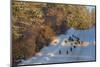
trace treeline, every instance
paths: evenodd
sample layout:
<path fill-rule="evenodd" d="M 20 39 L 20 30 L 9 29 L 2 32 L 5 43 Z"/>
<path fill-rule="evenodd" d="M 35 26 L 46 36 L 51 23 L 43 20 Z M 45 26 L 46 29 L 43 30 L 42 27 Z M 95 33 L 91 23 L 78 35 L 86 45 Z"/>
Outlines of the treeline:
<path fill-rule="evenodd" d="M 73 27 L 77 29 L 86 29 L 90 28 L 94 23 L 95 25 L 95 10 L 92 10 L 90 13 L 85 6 L 71 5 L 54 4 L 46 3 L 40 3 L 24 2 L 12 2 L 12 63 L 16 65 L 18 60 L 24 58 L 22 59 L 26 59 L 29 58 L 33 56 L 38 52 L 41 51 L 39 50 L 45 46 L 48 46 L 52 39 L 56 36 L 60 34 L 64 34 L 66 30 L 70 28 L 71 27 Z"/>

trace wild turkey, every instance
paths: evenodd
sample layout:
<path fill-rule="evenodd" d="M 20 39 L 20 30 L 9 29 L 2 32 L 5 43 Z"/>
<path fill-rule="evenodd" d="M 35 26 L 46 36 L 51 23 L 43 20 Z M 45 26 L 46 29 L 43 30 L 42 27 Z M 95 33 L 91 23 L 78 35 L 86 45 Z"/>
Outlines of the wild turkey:
<path fill-rule="evenodd" d="M 70 41 L 74 41 L 72 37 L 70 36 L 68 40 Z"/>
<path fill-rule="evenodd" d="M 70 49 L 71 53 L 72 51 L 72 46 Z"/>
<path fill-rule="evenodd" d="M 59 50 L 59 54 L 61 54 L 61 50 Z"/>
<path fill-rule="evenodd" d="M 79 37 L 78 37 L 74 35 L 71 36 L 77 39 L 78 42 L 80 40 Z"/>
<path fill-rule="evenodd" d="M 76 48 L 75 44 L 73 47 L 74 48 Z"/>
<path fill-rule="evenodd" d="M 65 40 L 65 43 L 67 43 L 67 40 Z"/>

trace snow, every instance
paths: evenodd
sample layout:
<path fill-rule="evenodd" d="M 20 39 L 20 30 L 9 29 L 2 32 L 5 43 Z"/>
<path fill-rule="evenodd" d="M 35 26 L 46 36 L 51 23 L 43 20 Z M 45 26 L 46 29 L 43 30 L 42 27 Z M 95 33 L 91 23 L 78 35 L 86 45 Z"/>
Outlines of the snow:
<path fill-rule="evenodd" d="M 47 55 L 51 56 L 51 57 L 55 56 L 54 53 L 48 53 Z"/>
<path fill-rule="evenodd" d="M 96 46 L 94 45 L 95 43 L 95 27 L 92 28 L 88 30 L 76 30 L 72 28 L 68 30 L 69 31 L 65 33 L 67 34 L 63 34 L 59 36 L 52 41 L 48 47 L 43 47 L 45 48 L 41 49 L 41 51 L 31 58 L 27 60 L 21 62 L 19 65 L 35 64 L 39 64 L 54 63 L 68 62 L 83 61 L 90 61 L 95 60 L 95 54 Z M 81 41 L 83 41 L 83 45 L 85 46 L 79 46 L 73 47 L 74 44 L 75 46 L 74 41 L 72 42 L 68 42 L 66 43 L 64 42 L 69 40 L 67 39 L 71 36 L 74 35 L 80 38 Z M 70 44 L 73 43 L 73 45 Z"/>

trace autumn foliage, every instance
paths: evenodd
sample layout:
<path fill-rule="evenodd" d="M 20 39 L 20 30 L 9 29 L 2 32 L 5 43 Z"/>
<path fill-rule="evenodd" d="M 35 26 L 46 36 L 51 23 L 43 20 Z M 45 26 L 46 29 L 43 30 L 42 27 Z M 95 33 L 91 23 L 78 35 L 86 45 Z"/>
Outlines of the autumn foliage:
<path fill-rule="evenodd" d="M 58 35 L 63 34 L 71 27 L 78 29 L 87 29 L 91 27 L 95 22 L 95 11 L 89 12 L 85 6 L 71 5 L 58 4 L 42 3 L 23 2 L 19 1 L 21 2 L 12 2 L 12 61 L 16 66 L 17 62 L 16 61 L 20 59 L 25 59 L 29 58 L 33 56 L 38 52 L 45 46 L 48 46 L 49 44 L 52 40 L 52 38 L 57 36 Z"/>

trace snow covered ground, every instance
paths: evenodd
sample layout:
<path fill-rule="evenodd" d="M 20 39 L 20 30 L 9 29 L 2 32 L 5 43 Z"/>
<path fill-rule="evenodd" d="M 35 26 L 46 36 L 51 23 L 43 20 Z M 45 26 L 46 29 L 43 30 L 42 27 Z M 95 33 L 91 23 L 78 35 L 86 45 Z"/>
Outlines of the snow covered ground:
<path fill-rule="evenodd" d="M 48 47 L 43 47 L 45 48 L 41 49 L 41 51 L 31 58 L 27 60 L 23 60 L 19 65 L 35 64 L 40 64 L 53 63 L 57 63 L 68 62 L 83 61 L 91 61 L 95 60 L 95 49 L 96 51 L 95 47 L 97 47 L 93 44 L 95 44 L 95 27 L 92 28 L 88 30 L 76 30 L 72 28 L 67 31 L 66 34 L 63 34 L 57 37 L 56 40 L 52 41 Z M 84 46 L 77 46 L 71 45 L 71 43 L 69 42 L 65 43 L 65 39 L 67 41 L 70 36 L 71 36 L 74 35 L 80 38 L 80 41 L 85 42 L 83 43 L 88 45 Z"/>

